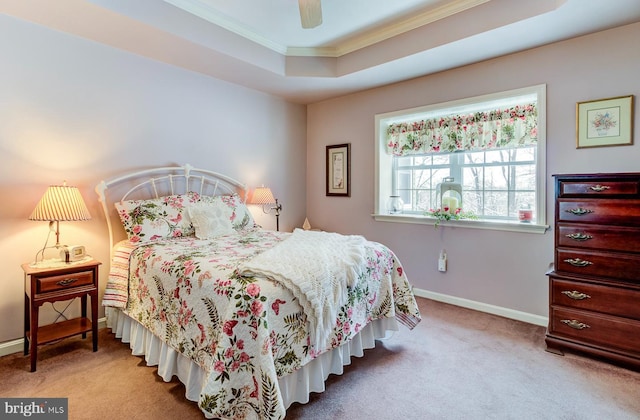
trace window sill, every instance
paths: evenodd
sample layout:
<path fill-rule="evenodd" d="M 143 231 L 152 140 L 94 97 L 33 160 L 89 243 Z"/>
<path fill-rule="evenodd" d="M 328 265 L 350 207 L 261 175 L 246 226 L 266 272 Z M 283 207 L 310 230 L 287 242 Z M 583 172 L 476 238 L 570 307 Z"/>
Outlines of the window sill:
<path fill-rule="evenodd" d="M 528 223 L 496 222 L 477 220 L 453 220 L 447 221 L 443 220 L 438 223 L 436 218 L 417 215 L 405 214 L 396 215 L 382 214 L 373 214 L 375 221 L 387 222 L 416 224 L 431 225 L 437 228 L 445 227 L 477 229 L 494 230 L 509 231 L 527 233 L 544 234 L 549 227 L 548 225 Z"/>

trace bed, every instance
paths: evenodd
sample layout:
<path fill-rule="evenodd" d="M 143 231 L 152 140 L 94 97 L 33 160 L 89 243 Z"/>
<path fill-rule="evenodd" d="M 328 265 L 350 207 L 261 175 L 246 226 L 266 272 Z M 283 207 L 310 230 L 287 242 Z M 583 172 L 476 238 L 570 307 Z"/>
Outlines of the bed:
<path fill-rule="evenodd" d="M 257 226 L 245 202 L 248 190 L 241 182 L 218 173 L 185 165 L 141 170 L 99 183 L 96 190 L 104 211 L 110 238 L 111 260 L 108 280 L 102 300 L 109 327 L 117 338 L 130 345 L 133 355 L 144 356 L 148 365 L 158 366 L 158 374 L 167 382 L 175 376 L 186 386 L 185 398 L 197 402 L 205 417 L 229 419 L 282 419 L 291 403 L 308 403 L 310 392 L 323 392 L 325 379 L 331 374 L 341 374 L 352 356 L 362 357 L 365 349 L 374 347 L 376 340 L 386 338 L 402 324 L 411 329 L 421 318 L 410 284 L 400 262 L 388 247 L 360 236 L 296 229 L 292 232 L 269 231 Z"/>

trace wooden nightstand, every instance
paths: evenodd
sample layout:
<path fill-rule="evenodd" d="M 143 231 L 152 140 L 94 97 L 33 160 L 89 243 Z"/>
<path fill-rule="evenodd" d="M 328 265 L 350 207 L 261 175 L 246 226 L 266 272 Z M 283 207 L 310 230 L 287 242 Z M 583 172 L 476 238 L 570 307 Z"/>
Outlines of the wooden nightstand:
<path fill-rule="evenodd" d="M 24 355 L 30 354 L 31 372 L 36 371 L 37 349 L 39 345 L 80 334 L 85 338 L 87 332 L 92 331 L 93 351 L 97 351 L 98 341 L 97 327 L 98 323 L 98 267 L 101 263 L 92 259 L 86 262 L 62 264 L 44 268 L 38 267 L 32 267 L 30 263 L 23 264 L 22 268 L 25 274 L 24 339 Z M 39 327 L 38 322 L 40 306 L 44 304 L 74 299 L 81 298 L 81 317 L 67 320 Z M 87 296 L 91 297 L 91 319 L 87 319 Z"/>

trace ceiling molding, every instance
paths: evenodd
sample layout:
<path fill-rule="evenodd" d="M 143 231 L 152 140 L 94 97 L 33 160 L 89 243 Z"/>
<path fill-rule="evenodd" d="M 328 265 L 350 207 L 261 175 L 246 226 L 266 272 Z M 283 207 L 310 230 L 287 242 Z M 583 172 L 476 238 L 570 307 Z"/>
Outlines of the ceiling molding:
<path fill-rule="evenodd" d="M 219 26 L 234 33 L 281 54 L 287 55 L 287 47 L 277 43 L 250 30 L 246 27 L 233 21 L 213 8 L 198 0 L 163 0 L 163 1 Z"/>
<path fill-rule="evenodd" d="M 376 28 L 363 34 L 352 37 L 334 47 L 323 47 L 315 48 L 295 47 L 287 48 L 287 55 L 296 56 L 339 57 L 369 46 L 370 46 L 418 28 L 464 11 L 491 1 L 492 0 L 455 0 L 419 13 L 414 16 L 402 19 L 394 23 Z"/>
<path fill-rule="evenodd" d="M 312 57 L 331 57 L 336 58 L 381 42 L 423 26 L 456 14 L 491 1 L 492 0 L 453 0 L 418 13 L 414 16 L 403 18 L 397 21 L 349 38 L 335 46 L 311 47 L 290 47 L 274 42 L 263 36 L 236 22 L 200 0 L 164 0 L 165 2 L 206 20 L 274 51 L 287 56 Z"/>
<path fill-rule="evenodd" d="M 285 55 L 289 57 L 326 57 L 335 58 L 339 57 L 337 47 L 287 47 Z"/>
<path fill-rule="evenodd" d="M 280 97 L 295 103 L 311 103 L 452 69 L 626 25 L 625 39 L 636 39 L 640 22 L 640 2 L 636 0 L 539 0 L 533 1 L 517 0 L 521 7 L 512 7 L 515 0 L 489 0 L 478 6 L 341 57 L 303 57 L 287 56 L 248 39 L 171 4 L 180 0 L 57 0 L 53 2 L 38 0 L 0 1 L 0 21 L 18 25 L 23 21 L 69 35 L 68 45 L 75 45 L 73 38 L 78 37 L 148 59 Z M 206 4 L 212 0 L 189 0 L 191 5 Z M 269 12 L 270 2 L 260 0 L 260 7 Z M 106 57 L 110 57 L 108 50 L 102 50 Z M 637 49 L 627 48 L 630 54 Z"/>

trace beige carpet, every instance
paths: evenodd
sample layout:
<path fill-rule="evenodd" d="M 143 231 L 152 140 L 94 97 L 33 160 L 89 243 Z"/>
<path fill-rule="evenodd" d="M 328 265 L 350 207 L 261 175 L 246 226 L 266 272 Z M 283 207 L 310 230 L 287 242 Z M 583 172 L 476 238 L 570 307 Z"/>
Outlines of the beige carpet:
<path fill-rule="evenodd" d="M 330 377 L 325 393 L 313 395 L 307 405 L 294 404 L 288 411 L 286 419 L 614 419 L 640 419 L 640 373 L 574 355 L 559 356 L 544 352 L 544 328 L 423 299 L 419 299 L 424 321 L 411 332 L 405 328 L 366 353 L 364 358 L 355 358 L 343 375 Z M 29 360 L 20 353 L 0 358 L 0 397 L 69 397 L 69 419 L 198 419 L 203 417 L 196 404 L 184 399 L 184 387 L 176 380 L 166 384 L 157 376 L 155 368 L 146 366 L 143 358 L 131 356 L 128 346 L 116 340 L 108 330 L 100 330 L 98 353 L 91 352 L 91 341 L 74 338 L 40 348 L 37 373 L 29 373 Z"/>

